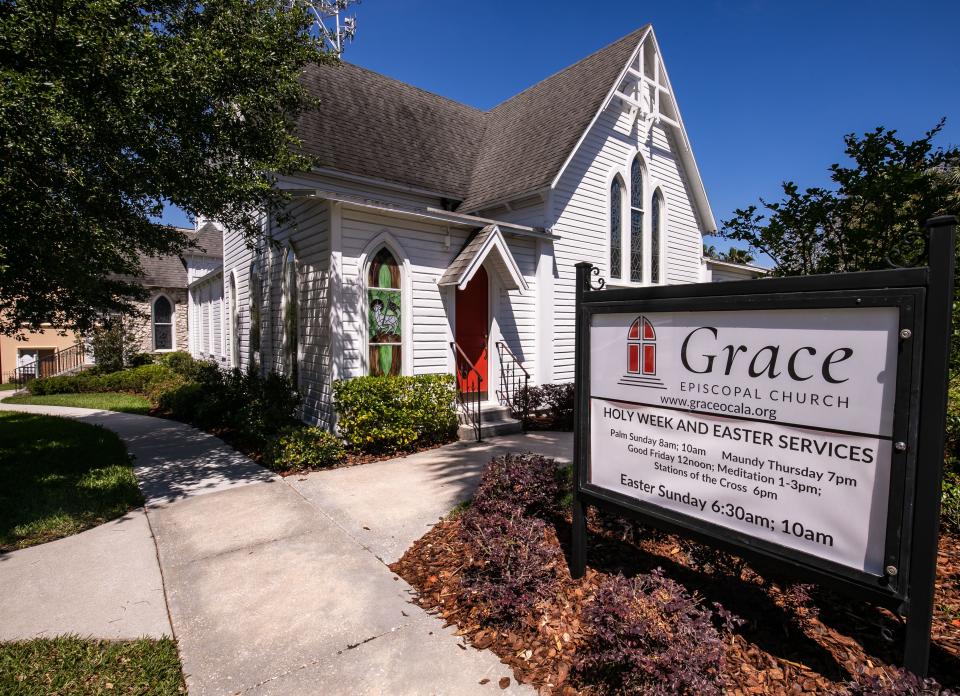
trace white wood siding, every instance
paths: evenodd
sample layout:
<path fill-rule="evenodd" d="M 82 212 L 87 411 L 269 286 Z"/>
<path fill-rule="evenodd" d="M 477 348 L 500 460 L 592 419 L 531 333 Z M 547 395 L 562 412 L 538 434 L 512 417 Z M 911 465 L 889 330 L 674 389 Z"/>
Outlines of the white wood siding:
<path fill-rule="evenodd" d="M 609 225 L 609 187 L 614 172 L 619 172 L 629 187 L 629 170 L 634 154 L 639 151 L 646 162 L 648 177 L 645 195 L 645 224 L 649 226 L 649 202 L 655 188 L 660 187 L 664 197 L 664 244 L 666 261 L 662 273 L 669 284 L 698 282 L 700 274 L 702 239 L 691 204 L 691 198 L 676 150 L 675 138 L 659 126 L 653 125 L 641 140 L 628 114 L 614 105 L 606 110 L 592 127 L 557 184 L 551 200 L 552 231 L 560 237 L 555 243 L 557 274 L 555 285 L 554 380 L 567 381 L 573 379 L 574 341 L 574 299 L 575 263 L 587 261 L 599 267 L 604 277 L 609 277 L 608 231 Z M 623 266 L 625 273 L 629 268 L 629 254 L 624 254 Z M 629 230 L 629 215 L 624 215 L 624 230 Z"/>
<path fill-rule="evenodd" d="M 213 361 L 222 366 L 227 366 L 228 353 L 224 344 L 224 289 L 222 273 L 217 272 L 191 286 L 189 294 L 190 351 L 195 358 Z"/>
<path fill-rule="evenodd" d="M 328 300 L 329 278 L 328 274 L 330 246 L 328 204 L 324 201 L 312 199 L 299 201 L 289 206 L 290 223 L 272 228 L 273 239 L 280 246 L 271 246 L 269 257 L 269 294 L 265 301 L 268 332 L 264 333 L 262 360 L 267 371 L 283 372 L 282 348 L 283 344 L 283 264 L 288 246 L 292 244 L 296 255 L 298 276 L 299 333 L 298 342 L 299 387 L 304 397 L 303 417 L 307 422 L 328 425 L 332 424 L 330 365 L 329 306 Z"/>

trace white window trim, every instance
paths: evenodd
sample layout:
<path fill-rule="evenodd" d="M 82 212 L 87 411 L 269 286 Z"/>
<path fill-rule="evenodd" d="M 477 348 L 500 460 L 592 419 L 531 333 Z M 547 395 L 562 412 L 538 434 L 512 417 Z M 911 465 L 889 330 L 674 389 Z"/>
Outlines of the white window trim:
<path fill-rule="evenodd" d="M 401 272 L 401 306 L 402 322 L 401 351 L 402 355 L 401 374 L 407 376 L 414 374 L 413 369 L 412 340 L 412 281 L 410 260 L 400 244 L 389 230 L 385 229 L 370 242 L 358 257 L 358 267 L 360 271 L 359 284 L 361 288 L 360 309 L 362 341 L 361 368 L 363 375 L 369 375 L 369 362 L 368 289 L 369 263 L 381 248 L 387 248 L 399 264 Z"/>
<path fill-rule="evenodd" d="M 157 353 L 162 352 L 173 352 L 177 350 L 177 338 L 176 334 L 177 316 L 177 305 L 167 293 L 160 292 L 153 296 L 150 301 L 151 329 L 151 339 L 150 344 L 153 352 Z M 165 298 L 171 306 L 171 320 L 170 324 L 171 330 L 171 348 L 166 348 L 160 349 L 156 348 L 156 320 L 155 305 L 157 301 L 161 297 Z"/>

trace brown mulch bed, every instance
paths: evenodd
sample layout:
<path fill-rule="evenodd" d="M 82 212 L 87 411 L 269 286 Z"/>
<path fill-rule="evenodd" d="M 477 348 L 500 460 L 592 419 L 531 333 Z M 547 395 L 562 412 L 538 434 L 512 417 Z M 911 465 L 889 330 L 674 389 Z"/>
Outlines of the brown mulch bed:
<path fill-rule="evenodd" d="M 723 677 L 726 694 L 844 693 L 844 684 L 864 674 L 886 677 L 901 658 L 903 623 L 891 612 L 807 585 L 809 596 L 774 578 L 767 578 L 732 556 L 711 552 L 697 543 L 591 513 L 588 573 L 579 581 L 564 575 L 557 596 L 545 598 L 535 613 L 522 618 L 519 629 L 496 629 L 480 622 L 481 608 L 460 589 L 460 572 L 467 554 L 459 535 L 459 519 L 444 519 L 416 543 L 390 568 L 417 589 L 419 603 L 459 628 L 457 634 L 479 649 L 490 648 L 513 669 L 516 680 L 536 686 L 543 695 L 595 694 L 595 689 L 568 681 L 573 656 L 585 637 L 580 621 L 581 609 L 606 574 L 618 572 L 630 575 L 660 567 L 708 606 L 717 601 L 745 622 L 728 636 Z M 960 678 L 960 537 L 944 534 L 939 547 L 936 611 L 932 636 L 931 675 L 945 687 L 957 688 Z M 568 552 L 569 521 L 559 521 L 553 541 Z"/>

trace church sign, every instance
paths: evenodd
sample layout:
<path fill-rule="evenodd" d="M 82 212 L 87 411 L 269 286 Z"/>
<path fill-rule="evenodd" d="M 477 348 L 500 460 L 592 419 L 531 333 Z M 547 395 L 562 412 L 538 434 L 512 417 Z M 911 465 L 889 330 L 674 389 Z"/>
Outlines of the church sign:
<path fill-rule="evenodd" d="M 932 267 L 808 277 L 609 290 L 591 288 L 591 266 L 578 265 L 576 480 L 572 570 L 578 576 L 585 566 L 585 506 L 593 504 L 698 538 L 769 565 L 774 564 L 807 578 L 855 593 L 908 615 L 906 667 L 923 674 L 928 657 L 942 460 L 947 357 L 953 272 L 953 229 L 949 219 L 932 226 Z"/>

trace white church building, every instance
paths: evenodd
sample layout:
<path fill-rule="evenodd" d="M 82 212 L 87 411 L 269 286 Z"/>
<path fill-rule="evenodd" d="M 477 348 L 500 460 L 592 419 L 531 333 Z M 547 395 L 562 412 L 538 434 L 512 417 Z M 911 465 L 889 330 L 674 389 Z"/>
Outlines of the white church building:
<path fill-rule="evenodd" d="M 531 384 L 573 380 L 574 356 L 574 264 L 586 260 L 599 267 L 609 288 L 709 281 L 702 253 L 702 236 L 717 229 L 654 32 L 648 24 L 487 111 L 482 111 L 351 64 L 308 67 L 304 81 L 321 105 L 301 117 L 297 133 L 318 163 L 314 170 L 278 182 L 293 194 L 289 224 L 267 219 L 264 229 L 275 242 L 253 251 L 239 234 L 224 230 L 222 274 L 197 283 L 196 295 L 211 298 L 201 286 L 214 282 L 223 291 L 219 315 L 225 328 L 219 350 L 194 351 L 244 369 L 251 364 L 295 376 L 304 397 L 304 420 L 329 426 L 333 423 L 332 382 L 362 375 L 456 373 L 462 390 L 502 404 L 512 396 L 506 377 L 528 376 Z"/>

